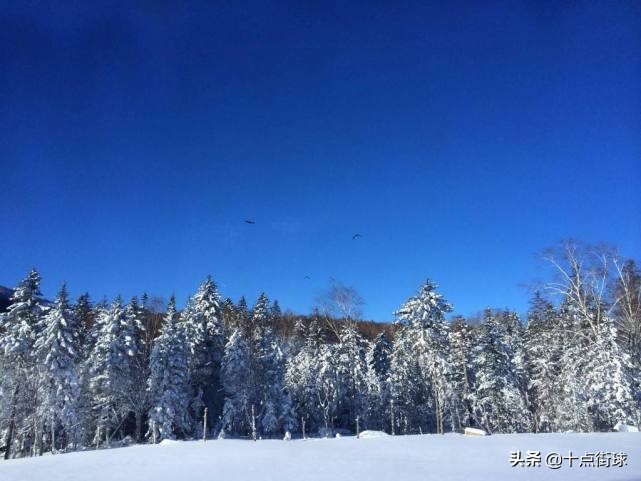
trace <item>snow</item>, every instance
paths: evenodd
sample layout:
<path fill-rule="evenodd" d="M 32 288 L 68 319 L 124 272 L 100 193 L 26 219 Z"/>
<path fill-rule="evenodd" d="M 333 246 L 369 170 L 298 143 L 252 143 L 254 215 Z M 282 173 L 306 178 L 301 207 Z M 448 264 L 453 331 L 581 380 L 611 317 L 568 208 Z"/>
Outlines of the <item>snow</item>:
<path fill-rule="evenodd" d="M 466 427 L 463 434 L 470 435 L 484 436 L 487 434 L 484 430 L 475 428 L 467 427 Z"/>
<path fill-rule="evenodd" d="M 615 425 L 614 430 L 620 432 L 632 432 L 636 433 L 640 431 L 639 430 L 636 426 L 624 424 L 624 423 L 619 422 Z"/>
<path fill-rule="evenodd" d="M 359 435 L 359 439 L 364 439 L 375 438 L 384 437 L 388 436 L 388 434 L 382 431 L 366 430 L 362 431 Z"/>
<path fill-rule="evenodd" d="M 373 438 L 366 442 L 352 437 L 284 441 L 278 440 L 249 441 L 245 440 L 221 440 L 178 442 L 164 442 L 158 445 L 148 445 L 20 459 L 0 462 L 0 480 L 7 481 L 112 481 L 126 480 L 149 481 L 209 481 L 213 479 L 243 481 L 295 480 L 318 481 L 364 480 L 371 481 L 401 480 L 418 481 L 552 480 L 575 481 L 629 481 L 641 479 L 641 436 L 637 433 L 603 433 L 599 434 L 528 434 L 496 435 L 483 437 L 458 435 L 388 436 Z M 543 458 L 552 451 L 567 456 L 569 451 L 580 456 L 587 452 L 627 452 L 627 465 L 623 467 L 579 467 L 577 463 L 571 468 L 564 464 L 558 471 L 545 467 L 510 467 L 510 451 L 522 451 L 524 457 L 527 450 L 541 451 Z"/>

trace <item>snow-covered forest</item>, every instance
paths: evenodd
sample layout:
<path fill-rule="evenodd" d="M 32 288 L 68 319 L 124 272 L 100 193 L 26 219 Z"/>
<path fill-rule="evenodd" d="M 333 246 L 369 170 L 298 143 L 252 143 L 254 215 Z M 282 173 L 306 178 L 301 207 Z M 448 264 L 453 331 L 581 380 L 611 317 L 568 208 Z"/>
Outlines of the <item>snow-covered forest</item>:
<path fill-rule="evenodd" d="M 0 316 L 0 446 L 6 459 L 120 443 L 215 437 L 271 438 L 316 436 L 370 429 L 396 434 L 460 432 L 464 427 L 479 427 L 491 433 L 591 431 L 611 431 L 617 423 L 641 424 L 641 272 L 633 260 L 621 260 L 610 253 L 569 243 L 545 256 L 556 273 L 533 294 L 526 320 L 511 310 L 487 309 L 479 320 L 451 316 L 452 307 L 433 281 L 428 280 L 397 310 L 395 323 L 382 326 L 375 336 L 358 321 L 358 298 L 351 289 L 334 287 L 325 306 L 304 317 L 285 313 L 263 293 L 250 308 L 242 297 L 237 303 L 223 296 L 212 279 L 207 278 L 179 312 L 173 297 L 162 314 L 150 308 L 148 297 L 93 302 L 87 293 L 72 301 L 64 284 L 53 300 L 45 300 L 40 290 L 41 275 L 34 269 L 14 288 L 8 308 Z M 281 328 L 290 319 L 291 329 Z"/>

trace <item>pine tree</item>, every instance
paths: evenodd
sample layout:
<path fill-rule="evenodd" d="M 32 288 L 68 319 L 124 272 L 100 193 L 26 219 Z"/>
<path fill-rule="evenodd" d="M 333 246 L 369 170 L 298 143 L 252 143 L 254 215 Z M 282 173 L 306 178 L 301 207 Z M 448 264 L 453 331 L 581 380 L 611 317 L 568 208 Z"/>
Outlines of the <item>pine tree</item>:
<path fill-rule="evenodd" d="M 450 380 L 452 397 L 450 408 L 451 431 L 460 431 L 466 427 L 473 426 L 475 422 L 471 402 L 472 390 L 474 383 L 474 370 L 472 364 L 473 347 L 475 341 L 473 328 L 467 324 L 462 317 L 458 317 L 451 325 L 449 331 L 451 351 L 452 371 Z"/>
<path fill-rule="evenodd" d="M 416 393 L 405 392 L 404 403 L 407 408 L 410 402 L 418 408 L 417 418 L 411 421 L 418 423 L 419 429 L 425 428 L 440 433 L 444 433 L 444 419 L 450 403 L 448 385 L 451 372 L 451 362 L 449 355 L 448 327 L 444 315 L 453 309 L 436 290 L 436 285 L 428 279 L 415 297 L 411 297 L 397 312 L 399 327 L 397 335 L 396 357 L 412 358 L 411 362 L 397 359 L 396 369 L 407 369 L 409 363 L 414 363 L 414 372 L 397 375 L 396 388 L 400 390 L 417 389 Z M 418 386 L 405 385 L 400 380 L 405 376 L 409 376 L 412 382 L 418 382 Z M 427 417 L 428 423 L 423 423 Z"/>
<path fill-rule="evenodd" d="M 555 418 L 556 430 L 563 431 L 576 431 L 585 432 L 591 430 L 592 425 L 587 408 L 585 384 L 581 378 L 584 368 L 588 345 L 588 337 L 578 309 L 571 298 L 566 298 L 559 308 L 557 331 L 561 334 L 553 337 L 554 342 L 552 346 L 554 350 L 559 352 L 559 359 L 558 380 L 555 387 L 558 395 L 553 398 L 556 414 Z"/>
<path fill-rule="evenodd" d="M 368 403 L 367 426 L 374 429 L 383 430 L 388 426 L 389 412 L 389 403 L 391 398 L 390 387 L 390 377 L 393 345 L 388 333 L 385 331 L 378 335 L 367 351 L 366 359 L 367 371 L 366 377 L 367 381 Z"/>
<path fill-rule="evenodd" d="M 95 313 L 88 293 L 84 293 L 78 297 L 76 303 L 73 307 L 73 317 L 76 324 L 76 350 L 80 358 L 84 360 L 88 358 L 94 344 L 95 339 L 92 339 L 91 332 L 95 317 Z"/>
<path fill-rule="evenodd" d="M 252 397 L 253 379 L 249 348 L 241 329 L 235 329 L 225 347 L 225 353 L 222 364 L 222 380 L 225 393 L 225 399 L 222 418 L 222 429 L 226 432 L 248 434 L 251 429 L 251 421 L 250 417 Z"/>
<path fill-rule="evenodd" d="M 133 386 L 133 380 L 131 376 L 133 359 L 136 352 L 136 346 L 134 342 L 134 328 L 124 309 L 121 298 L 117 297 L 113 302 L 110 308 L 101 312 L 97 324 L 99 329 L 96 343 L 89 359 L 90 385 L 93 397 L 97 428 L 95 441 L 99 444 L 104 433 L 104 440 L 109 444 L 112 434 L 112 430 L 119 427 L 122 420 L 128 413 L 134 409 L 130 402 L 129 395 Z"/>
<path fill-rule="evenodd" d="M 286 404 L 284 385 L 285 356 L 281 349 L 280 340 L 274 332 L 274 309 L 270 307 L 268 297 L 264 293 L 259 296 L 252 312 L 253 335 L 250 346 L 254 385 L 252 399 L 261 432 L 266 435 L 272 436 L 281 430 L 280 421 L 286 409 L 292 409 Z"/>
<path fill-rule="evenodd" d="M 285 376 L 285 384 L 293 399 L 295 409 L 299 416 L 305 419 L 308 431 L 319 427 L 323 420 L 322 414 L 318 406 L 318 383 L 320 368 L 320 352 L 324 342 L 322 331 L 316 319 L 312 319 L 307 327 L 302 322 L 298 322 L 295 330 L 297 337 L 297 343 L 300 343 L 300 349 L 288 357 Z"/>
<path fill-rule="evenodd" d="M 134 414 L 135 422 L 135 430 L 134 434 L 137 442 L 142 441 L 142 423 L 144 414 L 148 411 L 150 406 L 149 393 L 147 386 L 147 381 L 150 375 L 149 366 L 149 348 L 147 344 L 146 312 L 143 306 L 139 304 L 137 297 L 133 297 L 125 309 L 125 313 L 128 325 L 130 325 L 133 331 L 133 355 L 129 364 L 130 370 L 129 376 L 131 379 L 131 388 L 126 392 L 127 402 Z"/>
<path fill-rule="evenodd" d="M 151 406 L 149 413 L 150 431 L 152 438 L 159 441 L 163 439 L 174 439 L 178 431 L 184 432 L 190 425 L 188 413 L 189 403 L 187 380 L 188 362 L 188 347 L 182 330 L 179 325 L 179 319 L 176 309 L 175 299 L 172 295 L 168 304 L 167 310 L 159 337 L 155 340 L 151 355 L 150 364 L 149 391 Z"/>
<path fill-rule="evenodd" d="M 224 354 L 225 338 L 220 298 L 215 284 L 209 276 L 201 285 L 196 293 L 189 301 L 181 316 L 181 327 L 184 331 L 190 353 L 189 364 L 189 383 L 192 390 L 190 404 L 191 416 L 194 421 L 193 431 L 200 437 L 202 426 L 202 414 L 207 407 L 209 420 L 217 419 L 222 412 L 222 406 L 223 400 L 220 394 L 222 387 L 220 377 L 220 365 Z M 208 425 L 212 426 L 211 420 Z"/>
<path fill-rule="evenodd" d="M 60 444 L 65 447 L 69 441 L 75 445 L 78 439 L 75 430 L 79 420 L 76 405 L 79 393 L 78 377 L 76 369 L 78 360 L 77 324 L 74 318 L 74 314 L 69 304 L 66 286 L 63 284 L 52 307 L 43 318 L 43 331 L 35 343 L 36 357 L 40 364 L 41 376 L 40 375 L 41 397 L 40 412 L 49 425 L 49 431 L 52 435 L 51 444 L 52 451 L 56 450 L 56 440 L 55 433 L 60 430 L 66 441 Z"/>
<path fill-rule="evenodd" d="M 552 432 L 558 430 L 558 403 L 561 395 L 559 381 L 562 353 L 559 336 L 559 320 L 552 304 L 543 298 L 538 290 L 533 297 L 528 315 L 528 322 L 524 335 L 525 365 L 528 381 L 528 397 L 534 432 Z"/>
<path fill-rule="evenodd" d="M 339 343 L 335 345 L 335 355 L 334 366 L 336 370 L 335 376 L 339 393 L 339 408 L 336 421 L 340 427 L 349 429 L 355 432 L 356 417 L 363 421 L 367 419 L 368 398 L 366 354 L 369 348 L 367 341 L 360 335 L 353 323 L 347 323 L 341 327 Z"/>
<path fill-rule="evenodd" d="M 606 431 L 611 429 L 619 422 L 630 424 L 638 424 L 640 420 L 639 412 L 633 397 L 630 375 L 632 365 L 627 354 L 623 353 L 616 341 L 617 334 L 611 318 L 605 317 L 599 325 L 596 340 L 590 347 L 588 360 L 584 367 L 584 382 L 586 383 L 587 407 L 592 417 L 595 431 Z"/>
<path fill-rule="evenodd" d="M 25 433 L 21 445 L 21 454 L 27 452 L 35 441 L 37 429 L 38 381 L 37 363 L 34 346 L 41 333 L 41 320 L 46 311 L 40 292 L 40 276 L 34 268 L 25 279 L 19 283 L 10 299 L 11 303 L 6 312 L 0 318 L 0 365 L 3 369 L 0 381 L 0 411 L 5 419 L 3 424 L 7 426 L 5 442 L 5 460 L 12 456 L 18 430 Z"/>
<path fill-rule="evenodd" d="M 491 432 L 520 432 L 528 430 L 529 424 L 528 413 L 525 400 L 520 388 L 521 384 L 518 373 L 518 369 L 514 362 L 513 344 L 509 330 L 491 311 L 487 309 L 480 334 L 479 345 L 473 363 L 476 376 L 476 388 L 472 401 L 476 417 L 485 429 Z"/>

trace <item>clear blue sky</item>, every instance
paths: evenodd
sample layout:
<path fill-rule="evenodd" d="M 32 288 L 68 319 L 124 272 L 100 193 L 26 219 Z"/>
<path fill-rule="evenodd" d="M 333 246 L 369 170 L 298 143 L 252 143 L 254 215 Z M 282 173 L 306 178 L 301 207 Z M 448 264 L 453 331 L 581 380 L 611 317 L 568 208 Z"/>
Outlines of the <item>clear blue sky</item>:
<path fill-rule="evenodd" d="M 166 296 L 174 292 L 181 303 L 210 272 L 226 296 L 255 298 L 261 289 L 294 311 L 307 312 L 331 276 L 358 288 L 367 302 L 365 317 L 384 321 L 429 275 L 461 314 L 468 314 L 490 305 L 526 309 L 529 293 L 518 285 L 546 275 L 535 253 L 565 237 L 614 243 L 627 256 L 641 258 L 641 2 L 514 2 L 458 2 L 186 2 L 180 7 L 157 1 L 133 8 L 111 2 L 57 2 L 5 2 L 0 12 L 0 210 L 0 284 L 12 286 L 34 265 L 42 272 L 44 293 L 52 297 L 60 283 L 67 280 L 74 295 L 87 288 L 95 299 L 146 292 Z"/>

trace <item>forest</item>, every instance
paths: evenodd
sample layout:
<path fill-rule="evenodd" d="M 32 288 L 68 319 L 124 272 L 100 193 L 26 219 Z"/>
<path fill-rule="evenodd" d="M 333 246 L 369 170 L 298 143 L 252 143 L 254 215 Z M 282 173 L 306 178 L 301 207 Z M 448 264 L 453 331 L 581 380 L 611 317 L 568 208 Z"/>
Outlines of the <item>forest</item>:
<path fill-rule="evenodd" d="M 0 449 L 5 459 L 120 444 L 157 443 L 165 439 L 305 437 L 355 433 L 367 428 L 397 434 L 461 432 L 465 427 L 477 427 L 490 433 L 611 431 L 617 423 L 641 425 L 641 271 L 633 259 L 622 259 L 611 250 L 569 241 L 543 254 L 553 273 L 533 291 L 526 318 L 509 309 L 486 309 L 477 319 L 451 315 L 453 308 L 434 281 L 428 279 L 400 306 L 391 325 L 361 321 L 361 300 L 356 289 L 334 283 L 311 315 L 284 312 L 263 293 L 250 307 L 243 297 L 235 302 L 221 294 L 211 276 L 206 278 L 180 311 L 173 296 L 161 313 L 145 295 L 125 301 L 119 297 L 94 303 L 87 293 L 72 301 L 64 284 L 53 300 L 45 300 L 40 290 L 41 276 L 34 268 L 12 291 L 8 305 L 0 315 Z"/>

